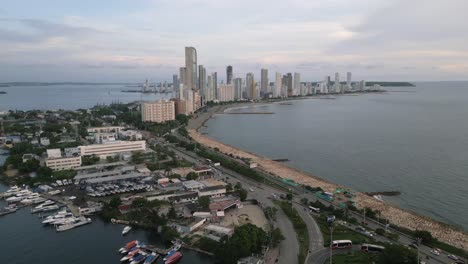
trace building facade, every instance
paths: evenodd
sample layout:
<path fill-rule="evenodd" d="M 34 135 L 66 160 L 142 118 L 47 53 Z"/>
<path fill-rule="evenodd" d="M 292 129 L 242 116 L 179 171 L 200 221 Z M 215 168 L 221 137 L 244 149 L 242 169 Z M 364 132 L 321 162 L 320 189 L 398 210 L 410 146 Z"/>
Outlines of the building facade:
<path fill-rule="evenodd" d="M 141 108 L 142 122 L 155 122 L 159 123 L 171 120 L 175 120 L 175 106 L 174 101 L 164 100 L 153 102 L 148 102 L 142 103 Z"/>
<path fill-rule="evenodd" d="M 186 73 L 185 84 L 187 89 L 192 89 L 197 90 L 198 88 L 198 79 L 197 81 L 198 76 L 197 71 L 198 73 L 197 64 L 197 53 L 195 48 L 193 47 L 185 47 L 185 65 Z"/>
<path fill-rule="evenodd" d="M 112 156 L 117 154 L 136 151 L 146 151 L 146 142 L 143 140 L 140 141 L 118 141 L 110 142 L 102 144 L 95 144 L 83 146 L 79 146 L 80 154 L 82 156 L 92 155 L 96 155 L 102 158 L 104 158 L 108 156 Z"/>
<path fill-rule="evenodd" d="M 261 69 L 261 73 L 260 88 L 260 96 L 262 97 L 267 96 L 265 95 L 269 92 L 268 89 L 268 70 L 266 69 Z"/>
<path fill-rule="evenodd" d="M 233 79 L 233 68 L 230 64 L 228 67 L 227 65 L 226 72 L 226 82 L 227 84 L 231 84 Z"/>

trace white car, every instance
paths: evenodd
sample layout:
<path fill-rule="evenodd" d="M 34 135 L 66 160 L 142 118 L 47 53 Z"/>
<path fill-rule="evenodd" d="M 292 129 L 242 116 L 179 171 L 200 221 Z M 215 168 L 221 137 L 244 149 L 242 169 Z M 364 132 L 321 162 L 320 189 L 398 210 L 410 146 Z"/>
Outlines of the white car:
<path fill-rule="evenodd" d="M 249 188 L 249 191 L 252 192 L 254 191 L 253 188 Z"/>
<path fill-rule="evenodd" d="M 441 254 L 441 250 L 439 249 L 432 249 L 430 252 L 435 255 L 439 256 Z"/>

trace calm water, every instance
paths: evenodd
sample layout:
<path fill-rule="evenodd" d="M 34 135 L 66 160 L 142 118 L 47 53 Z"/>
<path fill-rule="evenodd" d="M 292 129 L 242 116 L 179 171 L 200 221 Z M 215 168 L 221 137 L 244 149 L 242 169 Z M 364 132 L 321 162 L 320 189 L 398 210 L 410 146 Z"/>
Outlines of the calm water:
<path fill-rule="evenodd" d="M 416 87 L 390 88 L 394 91 L 411 91 L 355 96 L 341 96 L 334 100 L 313 99 L 298 101 L 291 105 L 272 104 L 267 106 L 247 109 L 239 109 L 234 111 L 272 111 L 275 115 L 220 115 L 209 121 L 204 131 L 212 137 L 232 145 L 272 158 L 290 158 L 289 165 L 334 182 L 345 185 L 360 191 L 376 191 L 395 190 L 403 192 L 401 196 L 383 198 L 388 201 L 444 222 L 468 229 L 467 191 L 468 179 L 468 82 L 442 82 L 440 83 L 418 83 Z"/>
<path fill-rule="evenodd" d="M 158 239 L 141 230 L 132 230 L 127 236 L 123 237 L 121 233 L 123 226 L 111 224 L 105 224 L 95 216 L 91 224 L 67 231 L 58 233 L 51 227 L 44 227 L 36 214 L 31 214 L 28 206 L 12 214 L 7 215 L 0 218 L 0 250 L 3 254 L 0 263 L 17 264 L 51 264 L 74 263 L 79 264 L 83 263 L 92 264 L 104 264 L 120 263 L 121 256 L 116 252 L 120 247 L 129 241 L 137 239 L 146 243 L 151 244 L 158 245 Z M 192 251 L 182 250 L 183 258 L 179 263 L 184 264 L 189 264 L 214 263 L 211 259 Z M 6 186 L 0 185 L 0 191 L 4 191 Z M 164 263 L 160 257 L 156 263 Z M 5 206 L 3 201 L 0 201 L 0 206 Z"/>
<path fill-rule="evenodd" d="M 120 91 L 125 90 L 140 89 L 135 87 L 125 87 L 125 85 L 78 85 L 69 84 L 65 85 L 33 86 L 22 86 L 0 87 L 0 91 L 6 91 L 8 94 L 0 94 L 0 110 L 27 110 L 38 109 L 42 110 L 53 109 L 65 109 L 72 110 L 80 108 L 89 108 L 99 104 L 109 104 L 113 102 L 120 102 L 125 103 L 140 100 L 155 100 L 161 98 L 169 99 L 171 94 L 155 94 L 125 93 Z"/>

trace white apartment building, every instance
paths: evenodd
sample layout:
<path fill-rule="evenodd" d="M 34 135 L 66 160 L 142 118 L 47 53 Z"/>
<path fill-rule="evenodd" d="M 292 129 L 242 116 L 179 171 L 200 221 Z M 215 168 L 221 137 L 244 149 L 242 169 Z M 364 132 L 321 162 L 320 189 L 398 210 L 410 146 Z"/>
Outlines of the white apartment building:
<path fill-rule="evenodd" d="M 48 149 L 47 151 L 46 166 L 55 171 L 72 169 L 81 166 L 81 156 L 77 155 L 63 156 L 60 149 Z"/>
<path fill-rule="evenodd" d="M 148 102 L 142 103 L 141 107 L 142 121 L 147 122 L 163 122 L 171 120 L 175 120 L 175 105 L 174 101 L 161 100 L 154 102 Z"/>
<path fill-rule="evenodd" d="M 121 126 L 106 126 L 104 127 L 91 127 L 87 128 L 87 132 L 90 133 L 118 133 L 125 128 Z"/>
<path fill-rule="evenodd" d="M 83 146 L 79 146 L 81 156 L 96 155 L 100 157 L 100 158 L 104 158 L 108 156 L 111 156 L 122 153 L 126 153 L 136 151 L 146 151 L 146 142 L 143 140 L 140 141 L 118 141 L 108 142 L 101 144 L 95 144 Z"/>
<path fill-rule="evenodd" d="M 234 101 L 235 97 L 235 92 L 234 85 L 232 84 L 220 84 L 218 87 L 218 97 L 217 99 L 221 102 L 223 102 Z"/>

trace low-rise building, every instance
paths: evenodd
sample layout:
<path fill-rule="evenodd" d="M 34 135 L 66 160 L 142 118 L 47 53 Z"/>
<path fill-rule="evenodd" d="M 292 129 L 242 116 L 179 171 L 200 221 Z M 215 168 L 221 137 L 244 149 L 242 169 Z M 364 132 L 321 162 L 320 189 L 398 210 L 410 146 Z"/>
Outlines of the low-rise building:
<path fill-rule="evenodd" d="M 114 141 L 112 142 L 108 142 L 101 144 L 95 144 L 83 146 L 79 146 L 81 156 L 93 155 L 97 155 L 101 158 L 105 158 L 108 156 L 113 156 L 117 154 L 128 152 L 141 151 L 146 151 L 146 141 Z"/>
<path fill-rule="evenodd" d="M 121 126 L 106 126 L 104 127 L 91 127 L 87 128 L 87 132 L 90 133 L 118 133 L 125 128 Z"/>
<path fill-rule="evenodd" d="M 47 152 L 47 157 L 45 161 L 47 167 L 48 167 L 53 170 L 57 171 L 58 170 L 67 170 L 76 168 L 81 166 L 81 156 L 77 155 L 72 155 L 68 156 L 62 154 L 60 149 L 48 149 Z"/>
<path fill-rule="evenodd" d="M 201 189 L 205 187 L 203 184 L 197 181 L 193 180 L 188 180 L 190 181 L 186 181 L 182 182 L 182 184 L 185 190 L 191 191 L 195 191 Z"/>
<path fill-rule="evenodd" d="M 225 195 L 226 194 L 226 190 L 225 186 L 219 185 L 217 186 L 211 186 L 203 188 L 198 190 L 198 196 L 200 197 L 204 196 L 208 196 L 211 198 L 220 197 Z"/>
<path fill-rule="evenodd" d="M 118 135 L 120 139 L 131 140 L 141 140 L 143 139 L 143 135 L 139 132 L 134 130 L 123 130 L 125 131 L 120 131 Z"/>

